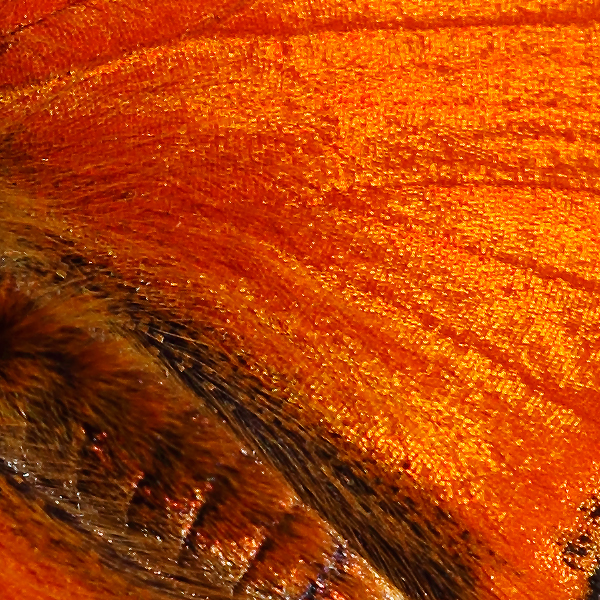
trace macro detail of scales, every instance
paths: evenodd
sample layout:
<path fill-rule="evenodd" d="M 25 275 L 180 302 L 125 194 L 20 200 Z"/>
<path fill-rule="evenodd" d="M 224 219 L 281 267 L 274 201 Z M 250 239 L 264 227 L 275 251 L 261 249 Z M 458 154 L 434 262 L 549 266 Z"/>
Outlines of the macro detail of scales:
<path fill-rule="evenodd" d="M 211 597 L 467 599 L 596 600 L 600 593 L 600 486 L 598 424 L 600 413 L 600 205 L 599 7 L 596 1 L 483 1 L 191 0 L 9 0 L 0 7 L 0 246 L 6 315 L 25 297 L 54 322 L 67 336 L 62 347 L 102 394 L 71 405 L 49 402 L 46 391 L 76 375 L 63 367 L 44 379 L 32 361 L 20 377 L 4 372 L 3 472 L 0 481 L 0 559 L 13 565 L 0 574 L 0 585 L 16 585 L 18 567 L 33 599 L 41 571 L 68 569 L 74 582 L 117 598 L 127 595 L 102 585 L 106 567 L 132 595 L 204 594 Z M 19 548 L 32 539 L 31 568 L 13 559 L 5 537 L 10 534 Z M 38 401 L 24 404 L 8 383 L 28 386 Z M 89 344 L 99 352 L 86 366 L 73 346 Z M 98 568 L 76 551 L 77 540 L 98 557 Z"/>

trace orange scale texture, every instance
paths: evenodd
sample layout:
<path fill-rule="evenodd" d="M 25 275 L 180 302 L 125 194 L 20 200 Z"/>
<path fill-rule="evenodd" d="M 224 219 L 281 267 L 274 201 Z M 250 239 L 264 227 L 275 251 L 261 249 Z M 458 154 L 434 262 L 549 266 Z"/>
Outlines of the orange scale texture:
<path fill-rule="evenodd" d="M 89 247 L 130 283 L 141 282 L 177 315 L 220 330 L 224 349 L 249 357 L 250 368 L 266 380 L 274 372 L 292 384 L 302 403 L 285 409 L 347 440 L 359 455 L 375 459 L 391 486 L 406 475 L 429 492 L 495 554 L 480 559 L 479 598 L 559 600 L 583 597 L 591 571 L 572 569 L 561 559 L 564 540 L 576 538 L 583 526 L 581 506 L 600 493 L 598 441 L 600 363 L 599 154 L 598 8 L 590 2 L 413 2 L 279 2 L 255 2 L 75 2 L 13 2 L 0 16 L 7 46 L 0 56 L 0 166 L 4 178 L 36 196 L 38 214 L 60 219 L 82 246 Z"/>

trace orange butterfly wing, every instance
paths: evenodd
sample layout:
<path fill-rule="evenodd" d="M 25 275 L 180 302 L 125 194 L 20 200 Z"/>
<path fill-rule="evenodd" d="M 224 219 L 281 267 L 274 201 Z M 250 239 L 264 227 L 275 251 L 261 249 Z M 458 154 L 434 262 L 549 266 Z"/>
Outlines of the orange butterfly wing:
<path fill-rule="evenodd" d="M 320 6 L 264 2 L 254 4 L 182 2 L 176 4 L 120 2 L 35 5 L 49 14 L 7 35 L 1 62 L 0 162 L 5 179 L 36 196 L 38 214 L 62 219 L 80 245 L 105 258 L 128 282 L 142 282 L 152 300 L 168 304 L 175 315 L 213 326 L 222 349 L 246 360 L 252 373 L 280 393 L 288 414 L 353 447 L 357 460 L 372 461 L 384 488 L 400 494 L 414 484 L 452 516 L 465 535 L 464 553 L 474 548 L 478 597 L 574 599 L 584 593 L 597 562 L 598 288 L 598 83 L 590 74 L 599 59 L 594 7 L 562 2 L 531 8 L 514 1 L 501 10 L 487 3 L 416 3 L 401 10 L 396 2 L 345 6 L 323 1 Z M 6 30 L 20 22 L 10 13 L 2 26 Z"/>

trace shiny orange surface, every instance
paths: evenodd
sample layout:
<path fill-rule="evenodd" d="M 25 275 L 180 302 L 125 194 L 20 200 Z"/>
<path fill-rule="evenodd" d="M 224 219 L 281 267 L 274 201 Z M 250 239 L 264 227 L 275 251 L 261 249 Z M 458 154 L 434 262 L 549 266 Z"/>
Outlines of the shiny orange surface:
<path fill-rule="evenodd" d="M 16 36 L 0 59 L 0 168 L 5 179 L 36 195 L 38 215 L 57 215 L 79 242 L 177 314 L 214 327 L 226 352 L 244 357 L 263 381 L 281 380 L 288 411 L 351 442 L 358 456 L 374 458 L 391 484 L 408 474 L 495 554 L 480 557 L 479 598 L 560 600 L 581 597 L 597 556 L 594 544 L 579 571 L 562 561 L 564 545 L 588 530 L 597 536 L 580 507 L 600 493 L 598 442 L 599 395 L 600 175 L 598 154 L 600 83 L 594 74 L 600 61 L 598 14 L 591 3 L 460 2 L 366 3 L 264 2 L 236 4 L 225 19 L 211 21 L 210 30 L 180 38 L 194 14 L 204 24 L 205 2 L 180 2 L 151 10 L 157 21 L 138 15 L 108 48 L 104 29 L 96 21 L 62 12 L 39 34 L 35 26 Z M 111 4 L 107 28 L 135 13 L 132 2 Z M 71 36 L 68 44 L 56 42 L 64 26 Z"/>
<path fill-rule="evenodd" d="M 0 9 L 0 31 L 3 34 L 10 34 L 37 22 L 62 9 L 76 2 L 76 0 L 10 0 L 3 3 Z"/>

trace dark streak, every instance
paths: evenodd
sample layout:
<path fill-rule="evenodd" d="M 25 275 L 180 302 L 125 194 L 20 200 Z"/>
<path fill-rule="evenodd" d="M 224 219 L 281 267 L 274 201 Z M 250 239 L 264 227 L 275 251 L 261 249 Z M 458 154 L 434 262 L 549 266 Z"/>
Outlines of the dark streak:
<path fill-rule="evenodd" d="M 306 591 L 300 596 L 299 600 L 317 600 L 318 597 L 323 595 L 333 574 L 342 574 L 343 568 L 347 562 L 347 554 L 343 546 L 338 546 L 333 556 L 333 564 L 324 566 L 315 580 L 308 585 Z"/>
<path fill-rule="evenodd" d="M 593 575 L 589 578 L 589 582 L 590 590 L 586 600 L 600 600 L 600 566 L 597 566 L 595 571 Z"/>

